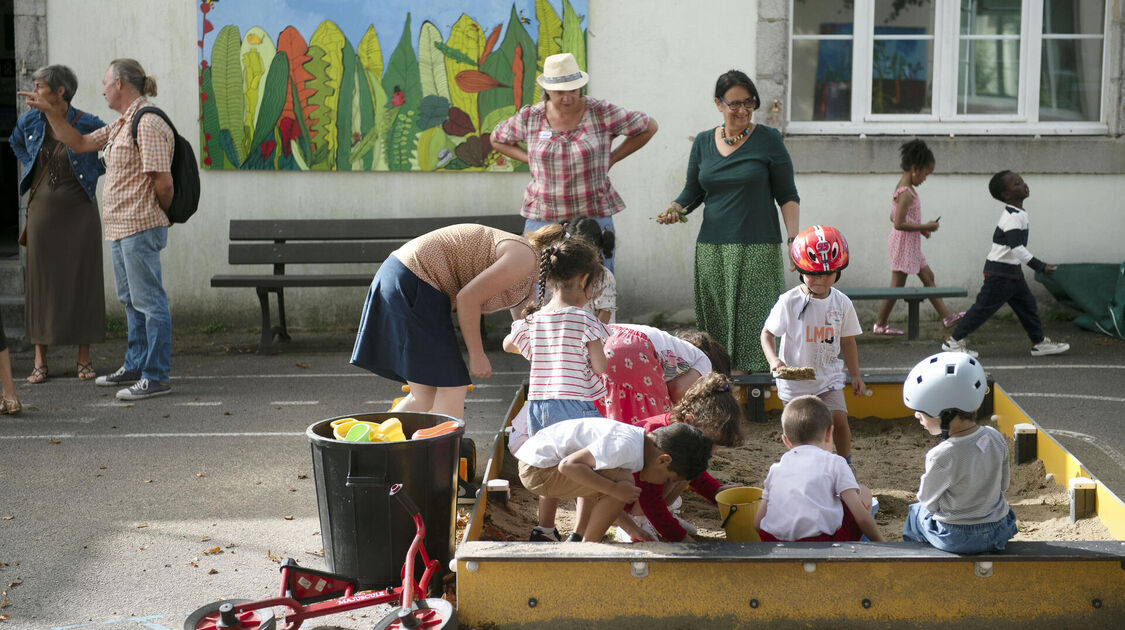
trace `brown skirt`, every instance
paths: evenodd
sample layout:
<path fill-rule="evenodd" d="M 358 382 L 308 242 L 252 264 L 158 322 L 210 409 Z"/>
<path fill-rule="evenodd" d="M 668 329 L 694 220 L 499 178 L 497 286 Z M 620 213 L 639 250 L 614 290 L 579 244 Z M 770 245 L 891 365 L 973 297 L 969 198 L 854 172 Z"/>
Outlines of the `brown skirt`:
<path fill-rule="evenodd" d="M 27 222 L 27 249 L 25 319 L 28 342 L 41 345 L 79 345 L 104 342 L 105 338 L 105 301 L 102 260 L 102 234 L 97 205 L 92 201 L 78 182 L 72 168 L 58 168 L 57 181 L 52 181 L 51 172 L 45 176 L 29 204 Z M 36 165 L 36 171 L 43 166 L 41 159 Z M 60 156 L 65 160 L 68 153 L 62 151 Z"/>

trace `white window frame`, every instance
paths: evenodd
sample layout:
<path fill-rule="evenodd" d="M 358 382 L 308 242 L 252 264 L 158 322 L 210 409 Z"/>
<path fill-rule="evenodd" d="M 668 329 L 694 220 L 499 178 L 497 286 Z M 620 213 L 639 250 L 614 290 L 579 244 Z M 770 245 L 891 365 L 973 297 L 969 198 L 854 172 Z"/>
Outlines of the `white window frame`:
<path fill-rule="evenodd" d="M 1114 0 L 1106 0 L 1101 35 L 1042 34 L 1044 0 L 1021 0 L 1021 35 L 1010 37 L 1019 39 L 1020 72 L 1017 111 L 1013 114 L 956 114 L 958 57 L 960 48 L 960 0 L 936 0 L 933 40 L 933 101 L 930 114 L 871 114 L 872 63 L 874 47 L 875 0 L 854 0 L 853 32 L 852 36 L 798 35 L 791 32 L 794 21 L 794 1 L 789 0 L 789 29 L 788 76 L 792 76 L 792 42 L 808 40 L 853 39 L 851 108 L 852 121 L 796 121 L 792 119 L 793 81 L 787 81 L 786 132 L 792 134 L 839 134 L 1081 135 L 1103 135 L 1108 133 L 1108 119 L 1111 107 L 1110 78 L 1110 18 Z M 1099 121 L 1039 121 L 1040 72 L 1043 42 L 1051 39 L 1085 40 L 1098 39 L 1102 41 L 1102 79 Z M 885 36 L 880 39 L 931 39 L 930 35 Z M 981 39 L 996 39 L 984 35 Z"/>

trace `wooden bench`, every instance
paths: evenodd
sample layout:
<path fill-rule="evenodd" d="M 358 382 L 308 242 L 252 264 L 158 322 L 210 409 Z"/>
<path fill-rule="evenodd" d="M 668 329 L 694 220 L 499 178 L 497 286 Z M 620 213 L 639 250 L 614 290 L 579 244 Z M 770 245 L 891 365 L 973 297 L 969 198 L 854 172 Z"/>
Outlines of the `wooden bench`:
<path fill-rule="evenodd" d="M 525 218 L 517 215 L 496 215 L 492 216 L 463 216 L 440 218 L 362 219 L 230 220 L 228 261 L 230 265 L 273 265 L 273 273 L 217 275 L 211 278 L 210 285 L 217 288 L 250 287 L 255 289 L 260 303 L 262 324 L 259 352 L 268 352 L 274 339 L 289 340 L 285 313 L 284 288 L 368 286 L 374 277 L 375 269 L 358 273 L 286 273 L 286 265 L 320 265 L 381 263 L 395 250 L 411 239 L 440 228 L 459 223 L 476 223 L 515 233 L 522 233 Z M 279 326 L 272 326 L 268 293 L 276 294 Z"/>
<path fill-rule="evenodd" d="M 733 374 L 730 379 L 734 385 L 746 386 L 746 419 L 750 421 L 761 422 L 766 420 L 766 397 L 777 396 L 776 391 L 771 391 L 776 382 L 771 373 Z M 901 387 L 907 375 L 906 373 L 876 372 L 874 373 L 863 373 L 862 377 L 869 390 L 874 386 L 883 386 L 878 389 L 891 389 L 896 397 L 901 401 Z M 987 377 L 988 391 L 977 415 L 978 419 L 987 419 L 991 417 L 993 409 L 993 401 L 994 381 L 990 373 Z M 849 401 L 853 399 L 850 387 L 850 378 L 846 378 L 848 384 L 844 390 L 845 400 Z"/>
<path fill-rule="evenodd" d="M 909 340 L 917 340 L 919 336 L 919 306 L 922 301 L 934 298 L 966 297 L 967 293 L 964 289 L 953 287 L 916 287 L 850 288 L 836 287 L 852 300 L 874 300 L 893 299 L 906 301 L 908 305 L 908 313 L 907 328 Z"/>

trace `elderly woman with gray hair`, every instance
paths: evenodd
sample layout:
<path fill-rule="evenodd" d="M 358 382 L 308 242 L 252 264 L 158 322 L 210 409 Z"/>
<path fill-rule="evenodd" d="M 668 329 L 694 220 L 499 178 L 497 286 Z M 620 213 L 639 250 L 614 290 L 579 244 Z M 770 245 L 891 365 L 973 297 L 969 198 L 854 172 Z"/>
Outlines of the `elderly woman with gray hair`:
<path fill-rule="evenodd" d="M 35 364 L 27 383 L 42 383 L 48 379 L 47 346 L 55 344 L 78 345 L 76 374 L 79 380 L 92 380 L 95 376 L 88 345 L 105 340 L 105 310 L 102 259 L 101 227 L 96 196 L 97 179 L 106 171 L 95 153 L 74 153 L 56 138 L 43 112 L 33 109 L 20 116 L 10 139 L 12 149 L 23 166 L 19 189 L 21 194 L 28 193 L 26 226 L 20 242 L 27 246 L 27 264 L 25 314 L 27 339 L 35 345 Z M 80 111 L 70 104 L 78 85 L 73 71 L 64 65 L 50 65 L 37 70 L 32 76 L 34 93 L 45 102 L 67 104 L 66 120 L 84 135 L 106 125 L 94 115 Z"/>

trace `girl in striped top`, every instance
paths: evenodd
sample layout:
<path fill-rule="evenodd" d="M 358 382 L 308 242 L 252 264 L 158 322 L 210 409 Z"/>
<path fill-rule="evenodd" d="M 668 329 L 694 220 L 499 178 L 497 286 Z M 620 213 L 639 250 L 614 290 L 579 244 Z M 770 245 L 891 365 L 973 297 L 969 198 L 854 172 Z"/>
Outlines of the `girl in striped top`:
<path fill-rule="evenodd" d="M 602 341 L 609 336 L 609 330 L 597 317 L 582 308 L 592 297 L 593 289 L 601 278 L 602 268 L 599 253 L 585 238 L 569 238 L 547 249 L 540 256 L 539 290 L 536 302 L 525 310 L 522 318 L 514 322 L 503 346 L 506 351 L 522 354 L 531 364 L 528 394 L 528 434 L 532 435 L 549 425 L 566 420 L 601 416 L 593 402 L 604 397 L 606 390 L 599 376 L 607 366 Z M 540 524 L 532 534 L 532 540 L 558 540 L 554 519 L 558 499 L 540 497 Z M 542 304 L 548 288 L 552 294 L 549 302 Z"/>

